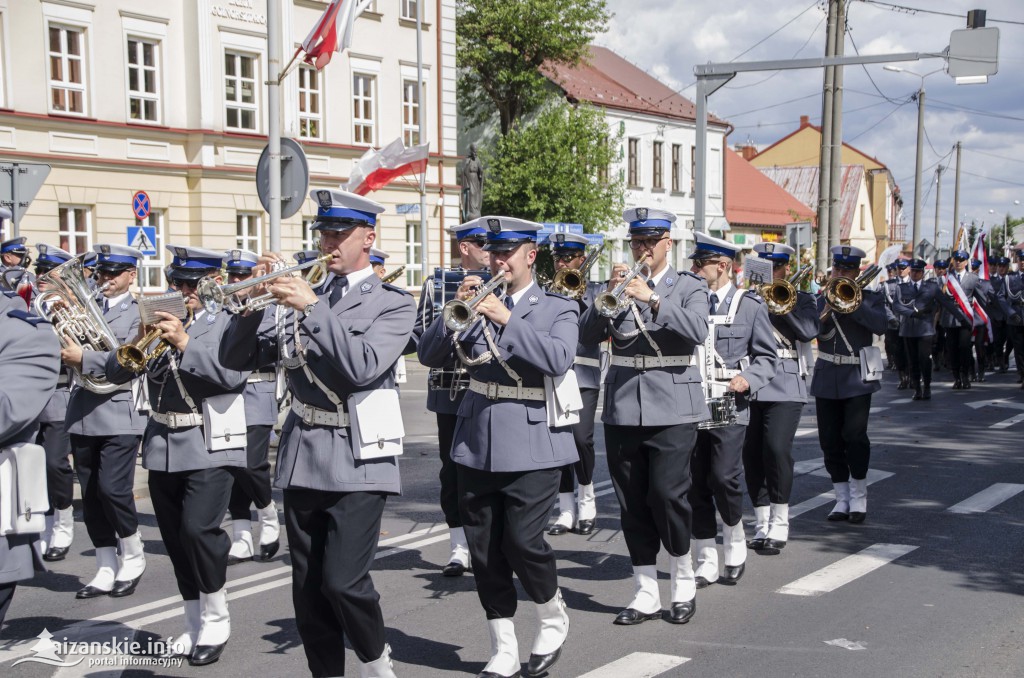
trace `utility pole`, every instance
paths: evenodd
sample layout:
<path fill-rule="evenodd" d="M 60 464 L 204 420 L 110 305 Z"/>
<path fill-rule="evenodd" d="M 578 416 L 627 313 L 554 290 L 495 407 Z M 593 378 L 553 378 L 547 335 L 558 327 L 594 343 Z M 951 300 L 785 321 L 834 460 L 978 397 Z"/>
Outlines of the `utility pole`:
<path fill-rule="evenodd" d="M 843 178 L 842 165 L 842 113 L 843 91 L 843 66 L 836 66 L 833 79 L 833 90 L 830 167 L 829 178 L 830 182 L 829 199 L 829 247 L 839 245 L 841 232 L 841 191 Z M 845 55 L 846 0 L 837 0 L 835 48 L 834 54 L 837 58 Z"/>
<path fill-rule="evenodd" d="M 822 106 L 820 154 L 819 163 L 819 190 L 817 211 L 816 272 L 823 273 L 828 268 L 829 216 L 830 176 L 831 164 L 831 143 L 833 92 L 835 66 L 825 66 L 824 71 Z M 827 34 L 825 58 L 834 56 L 836 40 L 837 0 L 829 0 L 828 7 Z"/>
<path fill-rule="evenodd" d="M 934 237 L 935 242 L 937 243 L 938 239 L 940 216 L 941 176 L 944 168 L 940 165 L 936 167 L 936 192 L 935 213 L 934 226 L 935 230 Z M 957 228 L 955 224 L 952 237 L 956 238 Z M 956 249 L 956 243 L 953 243 L 953 249 Z"/>
<path fill-rule="evenodd" d="M 267 0 L 268 72 L 267 82 L 268 90 L 268 148 L 270 161 L 269 170 L 269 243 L 271 251 L 281 253 L 281 133 L 280 110 L 280 73 L 282 46 L 281 25 L 281 0 Z"/>
<path fill-rule="evenodd" d="M 916 152 L 914 196 L 914 210 L 912 234 L 912 248 L 915 253 L 921 241 L 921 193 L 923 158 L 924 130 L 924 112 L 925 100 L 924 79 L 922 78 L 920 87 L 917 95 L 918 101 L 918 122 Z M 937 247 L 937 240 L 933 244 Z"/>
<path fill-rule="evenodd" d="M 959 227 L 960 219 L 960 191 L 961 169 L 961 141 L 956 142 L 956 169 L 955 178 L 954 201 L 954 214 L 953 233 Z"/>

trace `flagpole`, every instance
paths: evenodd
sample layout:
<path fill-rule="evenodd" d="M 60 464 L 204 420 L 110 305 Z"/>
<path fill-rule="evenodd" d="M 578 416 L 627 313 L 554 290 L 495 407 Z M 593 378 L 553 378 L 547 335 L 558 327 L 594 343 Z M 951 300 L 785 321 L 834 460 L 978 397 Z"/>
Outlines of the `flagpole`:
<path fill-rule="evenodd" d="M 271 251 L 281 253 L 281 132 L 280 109 L 280 69 L 282 48 L 280 27 L 281 11 L 281 0 L 267 0 L 268 68 L 267 84 L 268 88 L 268 149 L 270 161 L 269 168 L 269 243 Z"/>
<path fill-rule="evenodd" d="M 427 109 L 425 102 L 423 81 L 422 24 L 424 0 L 417 0 L 416 35 L 417 61 L 417 87 L 419 122 L 419 144 L 427 144 L 426 133 L 425 114 Z M 426 178 L 429 165 L 429 144 L 428 147 L 427 163 L 421 175 L 420 182 L 420 240 L 421 262 L 421 280 L 427 280 L 429 266 L 429 258 L 427 228 L 426 201 Z"/>

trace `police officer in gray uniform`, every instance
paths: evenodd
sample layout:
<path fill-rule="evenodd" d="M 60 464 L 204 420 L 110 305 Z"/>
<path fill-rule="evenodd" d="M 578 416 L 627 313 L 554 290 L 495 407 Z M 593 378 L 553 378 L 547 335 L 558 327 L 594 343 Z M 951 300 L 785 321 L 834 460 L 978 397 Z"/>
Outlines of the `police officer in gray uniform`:
<path fill-rule="evenodd" d="M 457 383 L 460 364 L 453 353 L 446 364 L 438 368 L 431 368 L 428 374 L 427 410 L 435 413 L 438 430 L 438 441 L 441 466 L 438 474 L 440 490 L 440 505 L 449 529 L 450 555 L 442 571 L 443 576 L 455 577 L 464 574 L 470 566 L 470 554 L 459 511 L 459 494 L 457 486 L 457 466 L 451 459 L 451 449 L 459 411 L 465 392 Z M 413 337 L 414 345 L 418 345 L 420 338 L 437 315 L 433 306 L 442 304 L 446 285 L 453 285 L 447 279 L 475 271 L 486 271 L 490 269 L 490 254 L 483 249 L 486 243 L 486 229 L 474 221 L 449 228 L 450 232 L 456 240 L 460 254 L 460 270 L 437 269 L 434 276 L 425 282 L 421 291 Z"/>
<path fill-rule="evenodd" d="M 5 291 L 0 294 L 0 371 L 4 376 L 4 388 L 0 390 L 0 448 L 34 441 L 38 419 L 57 383 L 59 360 L 59 343 L 49 325 L 27 311 L 24 300 L 13 292 Z M 38 552 L 36 534 L 0 536 L 0 628 L 13 597 L 17 582 L 32 578 L 35 571 L 45 569 Z"/>
<path fill-rule="evenodd" d="M 545 400 L 545 378 L 560 378 L 571 369 L 579 337 L 579 305 L 563 297 L 545 292 L 532 280 L 539 224 L 510 217 L 486 216 L 476 221 L 487 228 L 492 275 L 502 274 L 507 282 L 504 298 L 489 294 L 474 306 L 480 321 L 454 335 L 442 318 L 433 322 L 421 339 L 418 354 L 422 363 L 432 368 L 448 364 L 454 349 L 470 371 L 471 383 L 459 411 L 451 458 L 458 467 L 460 510 L 469 545 L 478 594 L 488 620 L 493 655 L 479 676 L 493 678 L 520 675 L 519 653 L 513 620 L 518 601 L 512 575 L 514 571 L 536 608 L 540 625 L 527 666 L 527 676 L 544 674 L 558 659 L 570 625 L 558 585 L 555 554 L 543 537 L 548 512 L 558 490 L 561 467 L 579 460 L 570 426 L 550 426 Z M 464 301 L 473 297 L 481 278 L 467 275 L 457 296 Z"/>
<path fill-rule="evenodd" d="M 903 259 L 893 262 L 886 267 L 889 276 L 882 284 L 881 289 L 884 298 L 887 317 L 887 326 L 885 334 L 885 351 L 888 358 L 890 369 L 896 369 L 899 376 L 898 390 L 904 390 L 910 387 L 910 373 L 906 351 L 900 336 L 902 317 L 894 312 L 893 305 L 896 288 L 906 280 L 903 274 L 909 264 Z"/>
<path fill-rule="evenodd" d="M 1000 264 L 1000 257 L 990 255 L 988 262 L 990 269 L 989 281 L 992 287 L 991 302 L 986 310 L 990 318 L 993 331 L 993 338 L 987 347 L 987 366 L 993 371 L 1003 371 L 1003 351 L 1007 340 L 1006 331 L 1007 318 L 1000 297 L 1005 295 L 1005 273 Z"/>
<path fill-rule="evenodd" d="M 172 314 L 158 311 L 159 320 L 153 327 L 162 331 L 161 340 L 171 347 L 160 356 L 149 361 L 146 370 L 151 413 L 143 440 L 143 465 L 148 471 L 149 488 L 160 533 L 172 563 L 185 610 L 186 631 L 174 637 L 175 653 L 188 656 L 190 665 L 206 665 L 218 660 L 231 633 L 225 584 L 230 537 L 219 527 L 227 508 L 232 482 L 231 468 L 245 467 L 244 438 L 235 435 L 240 446 L 210 451 L 205 437 L 245 423 L 221 420 L 214 411 L 235 411 L 224 402 L 240 399 L 249 373 L 226 368 L 218 359 L 221 338 L 228 324 L 228 313 L 207 313 L 195 293 L 200 280 L 208 276 L 220 283 L 222 252 L 199 248 L 168 245 L 172 255 L 171 285 L 180 291 L 192 316 L 184 323 Z M 119 364 L 116 351 L 107 359 L 106 376 L 112 383 L 127 383 L 137 375 Z M 212 431 L 205 431 L 204 417 L 210 415 Z M 204 400 L 218 398 L 216 406 L 204 407 Z"/>
<path fill-rule="evenodd" d="M 987 324 L 984 317 L 975 309 L 973 341 L 974 357 L 970 374 L 971 381 L 985 382 L 986 361 L 987 348 L 994 339 L 989 339 L 989 330 L 991 326 L 994 330 L 992 322 L 992 315 L 993 309 L 999 306 L 995 296 L 993 283 L 982 276 L 980 271 L 982 263 L 979 259 L 971 259 L 971 272 L 978 277 L 976 292 L 977 305 L 981 307 L 988 319 Z"/>
<path fill-rule="evenodd" d="M 696 351 L 708 335 L 708 295 L 706 282 L 692 273 L 676 271 L 666 260 L 671 244 L 670 231 L 677 215 L 660 209 L 641 207 L 624 210 L 623 218 L 628 224 L 634 261 L 646 257 L 648 279 L 639 274 L 625 287 L 614 317 L 603 316 L 596 304 L 587 309 L 581 320 L 581 341 L 594 344 L 612 338 L 610 366 L 606 376 L 603 415 L 608 464 L 621 511 L 621 524 L 633 567 L 635 595 L 613 623 L 632 626 L 662 616 L 656 561 L 661 546 L 670 554 L 670 607 L 667 622 L 685 624 L 696 614 L 696 588 L 690 553 L 692 516 L 689 501 L 691 455 L 695 446 L 697 422 L 710 418 L 703 392 Z M 606 292 L 613 293 L 631 268 L 616 263 Z"/>
<path fill-rule="evenodd" d="M 272 429 L 277 422 L 279 409 L 276 394 L 277 375 L 273 364 L 253 370 L 247 380 L 244 396 L 247 436 L 246 448 L 247 464 L 231 470 L 234 477 L 229 504 L 233 536 L 228 558 L 229 565 L 251 560 L 267 562 L 273 558 L 280 546 L 278 511 L 272 497 L 270 473 L 269 446 Z M 222 261 L 230 285 L 251 278 L 259 259 L 258 254 L 245 250 L 230 250 Z M 260 330 L 269 331 L 276 328 L 276 307 L 272 305 L 264 310 Z M 259 549 L 257 554 L 253 543 L 250 504 L 255 504 L 260 524 Z"/>
<path fill-rule="evenodd" d="M 574 370 L 583 402 L 580 421 L 573 425 L 573 434 L 580 460 L 576 464 L 563 468 L 559 489 L 559 516 L 547 534 L 559 535 L 572 531 L 582 535 L 593 533 L 596 516 L 596 503 L 593 478 L 595 464 L 594 427 L 601 378 L 600 343 L 587 344 L 580 342 L 577 347 Z M 553 233 L 549 239 L 555 271 L 566 269 L 581 269 L 587 258 L 588 239 L 584 235 L 568 233 Z M 606 283 L 585 281 L 585 290 L 578 301 L 581 314 L 592 304 L 596 296 L 606 288 Z M 578 495 L 574 497 L 574 475 L 579 484 Z"/>
<path fill-rule="evenodd" d="M 395 389 L 393 367 L 409 342 L 415 318 L 413 297 L 400 288 L 380 282 L 369 263 L 369 251 L 376 239 L 375 226 L 383 207 L 371 200 L 338 190 L 312 190 L 310 196 L 319 206 L 313 229 L 319 231 L 321 251 L 334 255 L 328 280 L 315 293 L 302 277 L 274 278 L 269 287 L 279 305 L 296 311 L 295 322 L 288 325 L 286 336 L 291 358 L 285 362 L 292 401 L 279 443 L 275 485 L 284 490 L 284 512 L 293 569 L 293 598 L 297 625 L 312 676 L 339 676 L 345 673 L 344 643 L 347 638 L 359 659 L 361 676 L 392 677 L 383 616 L 371 574 L 386 497 L 401 492 L 397 457 L 356 458 L 361 445 L 353 439 L 351 403 L 381 389 Z M 219 353 L 226 365 L 242 369 L 259 369 L 278 361 L 278 333 L 260 330 L 262 315 L 234 316 Z"/>
<path fill-rule="evenodd" d="M 711 332 L 703 347 L 705 389 L 710 388 L 710 397 L 720 397 L 727 393 L 735 394 L 736 420 L 732 424 L 699 430 L 691 467 L 693 482 L 688 496 L 693 510 L 693 534 L 696 540 L 696 587 L 702 588 L 717 581 L 734 586 L 744 574 L 747 551 L 742 515 L 741 459 L 750 414 L 749 397 L 776 376 L 778 360 L 775 338 L 765 305 L 760 297 L 737 288 L 730 279 L 733 264 L 738 248 L 732 243 L 697 232 L 695 236 L 695 250 L 691 255 L 693 272 L 708 282 Z M 722 518 L 724 570 L 720 571 L 715 541 L 718 530 L 716 508 Z"/>
<path fill-rule="evenodd" d="M 901 317 L 900 335 L 905 344 L 908 357 L 912 383 L 914 390 L 913 400 L 931 400 L 932 359 L 931 355 L 935 332 L 934 316 L 937 306 L 936 297 L 939 293 L 939 284 L 933 279 L 923 280 L 927 262 L 921 259 L 914 259 L 910 266 L 910 280 L 899 285 L 894 294 L 892 307 L 894 312 Z"/>
<path fill-rule="evenodd" d="M 863 522 L 866 516 L 866 477 L 870 459 L 870 441 L 867 430 L 872 393 L 881 389 L 881 380 L 863 381 L 861 374 L 861 349 L 872 346 L 875 335 L 883 334 L 887 325 L 883 295 L 876 291 L 864 289 L 860 307 L 848 314 L 831 313 L 821 324 L 818 340 L 818 354 L 812 378 L 810 393 L 815 397 L 818 431 L 826 468 L 833 482 L 837 503 L 827 518 L 832 521 Z M 831 277 L 856 278 L 865 252 L 857 247 L 842 245 L 832 247 L 833 263 Z M 825 296 L 819 295 L 817 302 L 819 314 L 827 307 Z"/>
<path fill-rule="evenodd" d="M 35 281 L 34 275 L 26 270 L 31 261 L 26 245 L 27 237 L 21 236 L 0 241 L 0 290 L 8 290 L 17 292 L 23 285 L 33 285 Z M 0 206 L 0 225 L 12 217 L 9 209 Z"/>
<path fill-rule="evenodd" d="M 1008 364 L 1008 357 L 1010 346 L 1012 349 L 1018 374 L 1018 381 L 1024 390 L 1024 247 L 1018 247 L 1015 252 L 1018 268 L 1016 272 L 1007 272 L 1005 278 L 1002 292 L 998 298 L 1003 311 L 1007 318 L 1007 330 L 1008 340 L 1007 355 L 1004 359 L 1004 364 Z"/>
<path fill-rule="evenodd" d="M 140 441 L 148 419 L 138 412 L 137 381 L 133 381 L 110 393 L 94 393 L 88 385 L 76 384 L 72 390 L 67 412 L 67 426 L 82 496 L 84 522 L 96 553 L 97 571 L 92 580 L 76 594 L 78 598 L 91 598 L 106 595 L 121 597 L 133 594 L 146 566 L 134 495 L 135 462 Z M 136 337 L 140 322 L 138 304 L 129 291 L 135 282 L 142 253 L 132 248 L 114 244 L 101 244 L 94 247 L 99 256 L 97 267 L 100 283 L 108 285 L 99 299 L 104 319 L 120 346 Z M 104 378 L 109 353 L 83 349 L 75 344 L 60 351 L 65 364 L 88 377 Z M 121 557 L 116 554 L 119 541 Z"/>
<path fill-rule="evenodd" d="M 939 321 L 945 332 L 945 341 L 954 377 L 953 390 L 971 389 L 970 375 L 973 323 L 973 306 L 969 315 L 962 310 L 944 285 L 944 289 L 936 298 L 941 309 Z M 968 305 L 973 304 L 978 286 L 979 278 L 967 270 L 968 254 L 965 249 L 953 252 L 950 269 L 947 274 L 946 281 L 950 278 L 956 279 L 964 293 Z"/>
<path fill-rule="evenodd" d="M 748 492 L 755 511 L 755 534 L 747 545 L 766 554 L 778 554 L 788 541 L 789 529 L 789 502 L 793 481 L 792 445 L 807 396 L 809 343 L 818 336 L 819 319 L 814 296 L 797 290 L 795 305 L 787 314 L 769 314 L 778 358 L 776 373 L 767 384 L 753 392 L 750 403 L 750 418 L 743 446 L 743 465 Z M 758 257 L 772 262 L 774 280 L 786 280 L 794 249 L 782 243 L 758 243 L 753 247 Z"/>

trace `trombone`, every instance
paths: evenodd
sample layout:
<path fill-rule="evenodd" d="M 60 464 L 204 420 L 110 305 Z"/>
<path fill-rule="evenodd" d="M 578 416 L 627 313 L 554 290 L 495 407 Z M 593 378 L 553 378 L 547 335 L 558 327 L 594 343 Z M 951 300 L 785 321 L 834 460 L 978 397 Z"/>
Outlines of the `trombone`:
<path fill-rule="evenodd" d="M 622 278 L 618 285 L 610 292 L 605 291 L 597 296 L 594 303 L 598 311 L 602 316 L 610 318 L 614 317 L 620 313 L 632 302 L 628 299 L 623 299 L 624 292 L 631 281 L 638 276 L 642 275 L 646 279 L 650 278 L 651 268 L 646 262 L 648 254 L 644 253 L 636 262 L 633 268 L 626 274 Z"/>
<path fill-rule="evenodd" d="M 264 275 L 235 283 L 218 285 L 212 277 L 201 280 L 196 291 L 197 296 L 207 312 L 212 314 L 224 310 L 230 313 L 253 312 L 264 309 L 274 303 L 274 296 L 269 292 L 259 295 L 249 297 L 243 300 L 234 296 L 240 291 L 265 284 L 276 278 L 287 276 L 309 269 L 304 278 L 311 287 L 316 287 L 327 275 L 327 265 L 333 258 L 333 254 L 325 254 L 317 258 L 297 265 L 280 269 Z"/>
<path fill-rule="evenodd" d="M 790 313 L 796 305 L 798 290 L 814 266 L 808 264 L 800 268 L 797 273 L 787 280 L 774 280 L 758 287 L 758 293 L 765 301 L 769 313 L 775 315 L 784 315 Z"/>
<path fill-rule="evenodd" d="M 505 277 L 504 271 L 498 271 L 486 284 L 482 286 L 474 297 L 467 301 L 453 299 L 444 304 L 442 311 L 442 319 L 447 328 L 454 332 L 463 332 L 473 325 L 481 316 L 476 310 L 476 306 L 489 295 L 500 288 L 499 299 L 504 297 L 508 282 Z"/>
<path fill-rule="evenodd" d="M 397 279 L 402 275 L 407 266 L 403 265 L 398 268 L 390 273 L 381 278 L 381 283 L 390 283 Z"/>
<path fill-rule="evenodd" d="M 872 264 L 854 280 L 847 277 L 830 278 L 820 290 L 826 301 L 827 306 L 820 315 L 820 321 L 823 322 L 830 317 L 832 313 L 847 314 L 854 312 L 861 305 L 863 298 L 863 290 L 871 283 L 881 270 L 879 266 Z"/>
<path fill-rule="evenodd" d="M 599 257 L 605 246 L 603 241 L 600 246 L 588 255 L 579 269 L 560 269 L 555 272 L 549 291 L 562 295 L 574 300 L 580 300 L 585 293 L 590 270 Z"/>

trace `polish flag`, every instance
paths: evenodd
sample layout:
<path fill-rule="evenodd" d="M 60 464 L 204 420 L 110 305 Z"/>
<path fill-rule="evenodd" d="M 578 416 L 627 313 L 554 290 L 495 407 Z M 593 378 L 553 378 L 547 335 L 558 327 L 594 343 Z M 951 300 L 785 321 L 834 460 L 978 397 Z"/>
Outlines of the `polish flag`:
<path fill-rule="evenodd" d="M 370 149 L 355 163 L 345 190 L 362 196 L 382 188 L 400 176 L 425 172 L 427 166 L 429 151 L 428 144 L 406 148 L 401 138 L 399 138 L 378 150 Z"/>
<path fill-rule="evenodd" d="M 322 70 L 331 60 L 334 53 L 348 48 L 351 43 L 354 20 L 371 4 L 373 0 L 333 0 L 296 52 L 296 56 L 301 51 L 306 53 L 304 59 L 305 63 L 314 65 L 317 70 Z"/>
<path fill-rule="evenodd" d="M 987 252 L 986 233 L 982 232 L 977 236 L 972 253 L 972 259 L 981 261 L 978 275 L 981 279 L 990 280 L 990 273 Z"/>
<path fill-rule="evenodd" d="M 967 296 L 959 282 L 954 275 L 946 274 L 944 286 L 947 292 L 951 295 L 969 323 L 973 328 L 974 320 L 974 309 L 971 304 L 967 301 Z"/>
<path fill-rule="evenodd" d="M 979 302 L 975 299 L 973 302 L 973 306 L 976 316 L 974 332 L 980 331 L 981 327 L 984 325 L 989 344 L 994 341 L 994 330 L 990 318 Z"/>

